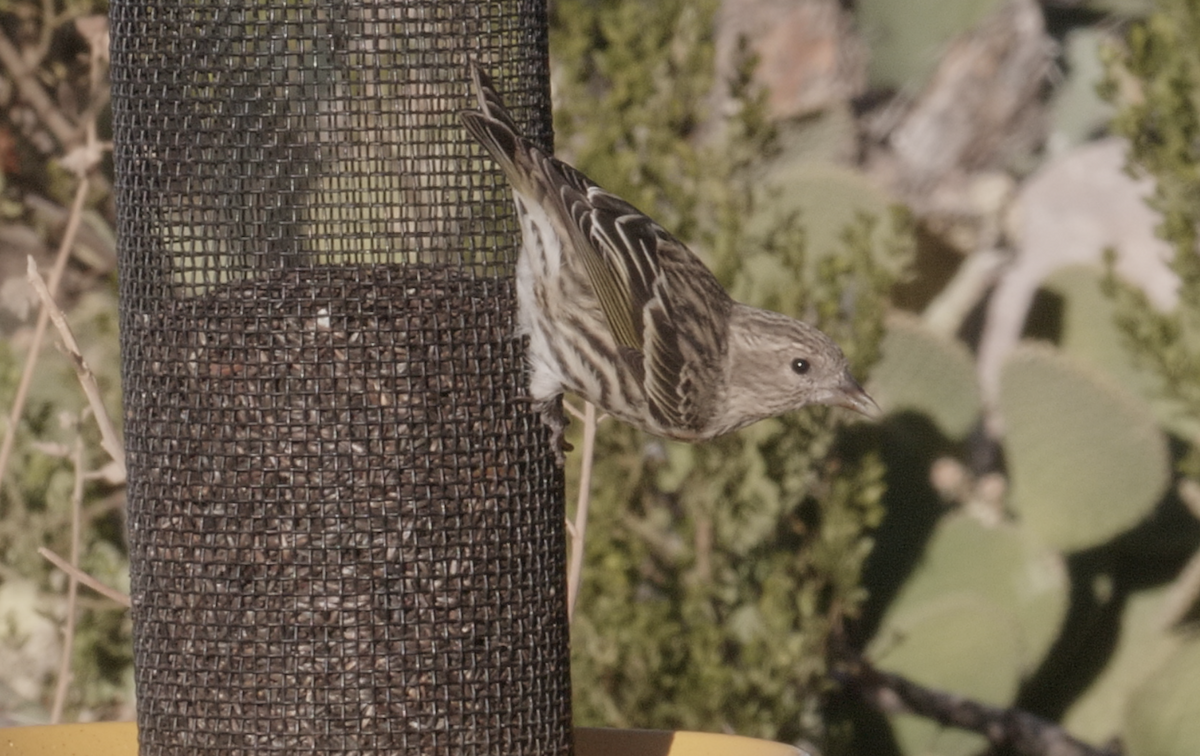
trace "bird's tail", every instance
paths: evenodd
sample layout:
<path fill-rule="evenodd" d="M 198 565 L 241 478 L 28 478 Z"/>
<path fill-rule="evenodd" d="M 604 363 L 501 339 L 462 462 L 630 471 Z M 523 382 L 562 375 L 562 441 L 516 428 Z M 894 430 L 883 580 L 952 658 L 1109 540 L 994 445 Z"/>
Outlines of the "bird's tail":
<path fill-rule="evenodd" d="M 468 131 L 489 153 L 511 179 L 520 173 L 517 164 L 528 147 L 487 72 L 475 62 L 471 60 L 470 67 L 473 86 L 479 109 L 462 111 L 458 116 Z"/>

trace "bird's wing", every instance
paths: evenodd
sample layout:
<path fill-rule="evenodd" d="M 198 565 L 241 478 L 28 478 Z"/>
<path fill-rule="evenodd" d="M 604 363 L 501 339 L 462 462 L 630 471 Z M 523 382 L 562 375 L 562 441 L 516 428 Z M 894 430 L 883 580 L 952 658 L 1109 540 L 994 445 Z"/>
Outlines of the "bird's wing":
<path fill-rule="evenodd" d="M 578 252 L 617 342 L 640 355 L 643 386 L 652 412 L 665 428 L 698 429 L 711 411 L 713 397 L 724 363 L 727 316 L 732 302 L 711 273 L 689 249 L 634 206 L 599 187 L 575 169 L 555 161 L 559 174 L 560 193 L 570 226 L 577 235 L 572 248 Z"/>
<path fill-rule="evenodd" d="M 644 311 L 645 336 L 644 347 L 646 374 L 644 385 L 651 410 L 670 420 L 669 427 L 700 431 L 715 410 L 727 355 L 727 325 L 733 302 L 708 269 L 680 242 L 668 236 L 660 240 L 658 251 L 659 275 L 656 280 L 655 295 L 648 301 Z"/>
<path fill-rule="evenodd" d="M 658 243 L 665 233 L 656 223 L 625 201 L 597 186 L 574 168 L 553 160 L 544 174 L 547 181 L 557 186 L 565 226 L 572 237 L 572 247 L 586 272 L 618 344 L 642 352 L 645 340 L 643 311 L 651 299 L 663 293 L 657 290 L 661 273 L 658 262 Z"/>
<path fill-rule="evenodd" d="M 557 218 L 561 229 L 569 238 L 597 296 L 617 345 L 641 353 L 643 348 L 642 313 L 660 273 L 657 267 L 657 238 L 665 232 L 632 205 L 597 186 L 582 173 L 546 154 L 523 138 L 486 70 L 472 61 L 470 68 L 474 98 L 479 109 L 460 112 L 462 123 L 502 167 L 515 191 L 528 196 Z"/>
<path fill-rule="evenodd" d="M 521 135 L 511 114 L 505 107 L 488 73 L 473 61 L 469 67 L 472 80 L 472 87 L 479 109 L 459 112 L 460 119 L 469 132 L 493 157 L 512 182 L 529 172 L 518 165 L 518 161 L 525 157 L 532 148 Z"/>
<path fill-rule="evenodd" d="M 478 110 L 459 113 L 466 128 L 500 164 L 517 192 L 528 195 L 556 217 L 561 228 L 570 238 L 569 251 L 582 263 L 619 350 L 641 377 L 650 407 L 663 428 L 699 429 L 708 416 L 725 357 L 726 322 L 733 303 L 711 273 L 690 250 L 634 206 L 597 185 L 581 172 L 545 153 L 522 137 L 486 72 L 477 65 L 470 66 Z"/>

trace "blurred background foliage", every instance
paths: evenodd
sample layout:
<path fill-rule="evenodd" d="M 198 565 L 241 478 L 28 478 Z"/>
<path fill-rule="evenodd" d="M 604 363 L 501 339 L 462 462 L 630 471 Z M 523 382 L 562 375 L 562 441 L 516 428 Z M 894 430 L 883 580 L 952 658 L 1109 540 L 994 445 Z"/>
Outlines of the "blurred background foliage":
<path fill-rule="evenodd" d="M 878 714 L 832 684 L 844 649 L 860 649 L 877 665 L 931 687 L 1059 720 L 1078 738 L 1099 745 L 1121 740 L 1133 754 L 1189 754 L 1200 739 L 1186 715 L 1197 677 L 1154 675 L 1154 666 L 1192 659 L 1199 512 L 1188 482 L 1199 414 L 1196 293 L 1196 117 L 1197 3 L 870 2 L 664 2 L 561 0 L 554 5 L 552 42 L 558 151 L 600 182 L 682 231 L 740 299 L 812 319 L 836 334 L 889 416 L 876 427 L 823 409 L 766 422 L 706 446 L 690 447 L 649 439 L 612 423 L 602 424 L 581 608 L 573 632 L 577 719 L 586 724 L 710 729 L 820 745 L 825 753 L 977 754 L 987 741 L 907 714 Z"/>
<path fill-rule="evenodd" d="M 41 546 L 69 559 L 72 549 L 72 491 L 78 477 L 82 486 L 79 567 L 111 586 L 128 591 L 128 562 L 124 539 L 124 493 L 121 479 L 100 472 L 108 462 L 72 364 L 48 337 L 41 345 L 23 409 L 13 431 L 14 443 L 0 476 L 0 669 L 0 723 L 23 724 L 47 721 L 56 708 L 65 708 L 64 718 L 87 720 L 130 717 L 133 711 L 130 624 L 128 611 L 88 591 L 81 591 L 75 606 L 76 624 L 70 649 L 63 649 L 67 578 L 37 554 Z M 61 2 L 0 2 L 0 415 L 0 430 L 8 431 L 18 386 L 32 359 L 37 308 L 24 274 L 30 255 L 44 273 L 51 269 L 66 228 L 77 183 L 71 163 L 94 129 L 92 143 L 108 134 L 107 38 L 106 5 L 85 0 Z M 110 162 L 91 179 L 78 232 L 58 288 L 60 302 L 97 379 L 112 418 L 120 419 L 120 369 L 118 348 L 111 166 Z M 61 702 L 54 701 L 63 652 L 71 653 L 70 683 Z M 74 451 L 79 441 L 82 451 L 78 472 Z"/>
<path fill-rule="evenodd" d="M 1200 641 L 1195 634 L 1200 586 L 1200 262 L 1196 251 L 1200 190 L 1200 3 L 1195 0 L 700 0 L 553 0 L 551 46 L 558 154 L 649 213 L 698 251 L 739 299 L 815 321 L 838 340 L 888 415 L 875 425 L 823 407 L 760 423 L 730 437 L 695 447 L 652 439 L 610 420 L 600 424 L 583 586 L 572 635 L 576 719 L 580 724 L 726 731 L 813 745 L 825 754 L 985 754 L 986 740 L 908 714 L 872 709 L 839 683 L 852 654 L 930 687 L 1047 717 L 1090 744 L 1121 743 L 1132 756 L 1191 754 L 1200 740 Z M 23 280 L 26 254 L 49 268 L 74 186 L 59 160 L 81 144 L 88 124 L 106 133 L 102 3 L 8 0 L 0 8 L 0 395 L 4 425 L 31 343 L 33 311 Z M 69 552 L 73 443 L 84 438 L 86 472 L 105 465 L 69 362 L 45 346 L 0 492 L 0 717 L 7 724 L 48 719 L 61 649 L 64 579 L 37 555 L 37 546 Z M 67 267 L 59 297 L 112 408 L 119 402 L 111 167 L 93 177 L 83 228 Z M 132 702 L 128 613 L 86 592 L 80 598 L 67 718 L 130 718 Z M 121 484 L 94 474 L 85 481 L 82 567 L 106 583 L 127 589 Z M 567 492 L 575 491 L 579 459 L 570 459 Z"/>

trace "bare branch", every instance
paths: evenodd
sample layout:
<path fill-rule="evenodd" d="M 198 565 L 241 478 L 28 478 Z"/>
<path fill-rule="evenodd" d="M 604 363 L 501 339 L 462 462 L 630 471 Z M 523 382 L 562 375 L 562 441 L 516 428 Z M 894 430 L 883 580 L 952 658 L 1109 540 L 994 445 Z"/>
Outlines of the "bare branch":
<path fill-rule="evenodd" d="M 83 453 L 84 448 L 79 419 L 76 423 L 72 459 L 74 467 L 74 483 L 71 496 L 71 523 L 70 564 L 76 570 L 68 573 L 68 583 L 65 624 L 61 657 L 50 721 L 54 724 L 60 723 L 71 679 L 71 665 L 76 623 L 78 592 L 78 580 L 76 575 L 80 558 L 81 542 L 83 486 L 85 477 Z"/>
<path fill-rule="evenodd" d="M 890 713 L 907 712 L 933 720 L 943 725 L 975 732 L 984 736 L 995 746 L 1006 746 L 1022 756 L 1120 756 L 1116 752 L 1091 746 L 1076 739 L 1056 724 L 1020 710 L 991 706 L 946 692 L 927 688 L 898 675 L 878 670 L 861 657 L 845 660 L 835 676 L 879 710 Z"/>
<path fill-rule="evenodd" d="M 951 336 L 958 330 L 971 311 L 993 286 L 999 278 L 1007 259 L 1005 255 L 997 249 L 986 248 L 977 250 L 966 258 L 952 279 L 929 304 L 922 315 L 923 323 L 938 334 Z"/>
<path fill-rule="evenodd" d="M 571 549 L 568 576 L 568 623 L 573 619 L 581 581 L 588 513 L 590 502 L 590 490 L 594 459 L 596 429 L 599 422 L 594 404 L 585 401 L 583 415 L 583 439 L 581 453 L 581 471 L 574 522 L 568 529 L 571 536 Z"/>
<path fill-rule="evenodd" d="M 1183 479 L 1177 488 L 1179 497 L 1195 518 L 1200 519 L 1200 483 L 1189 479 Z M 1193 442 L 1200 442 L 1200 437 Z"/>
<path fill-rule="evenodd" d="M 34 334 L 13 401 L 3 439 L 0 443 L 0 482 L 4 479 L 17 428 L 24 410 L 33 374 L 49 320 L 49 309 L 44 307 L 40 311 Z M 84 177 L 78 186 L 66 227 L 49 280 L 48 288 L 52 295 L 56 292 L 81 221 L 84 202 L 87 196 L 90 182 Z M 0 48 L 7 40 L 0 32 Z"/>
<path fill-rule="evenodd" d="M 84 358 L 63 313 L 53 299 L 45 283 L 38 272 L 33 257 L 28 257 L 27 273 L 30 283 L 41 299 L 43 312 L 49 312 L 49 316 L 58 331 L 68 356 L 72 359 L 79 380 L 101 432 L 101 444 L 113 460 L 121 466 L 120 478 L 124 480 L 124 454 L 122 444 L 116 432 L 115 427 L 105 407 L 94 375 Z"/>
<path fill-rule="evenodd" d="M 8 70 L 23 100 L 35 111 L 42 122 L 54 135 L 61 147 L 65 150 L 80 142 L 84 135 L 83 130 L 74 124 L 58 109 L 22 57 L 20 53 L 5 34 L 0 33 L 0 64 Z"/>
<path fill-rule="evenodd" d="M 131 608 L 131 600 L 129 595 L 108 586 L 74 566 L 57 554 L 44 547 L 38 547 L 38 553 L 61 570 L 75 578 L 81 584 L 126 608 Z"/>
<path fill-rule="evenodd" d="M 1162 611 L 1162 625 L 1164 629 L 1173 627 L 1184 621 L 1197 605 L 1200 594 L 1200 551 L 1197 551 L 1192 557 L 1168 590 L 1164 599 L 1164 607 Z"/>
<path fill-rule="evenodd" d="M 564 398 L 563 401 L 563 407 L 565 411 L 577 420 L 584 422 L 584 415 L 582 411 L 574 406 L 574 404 Z"/>

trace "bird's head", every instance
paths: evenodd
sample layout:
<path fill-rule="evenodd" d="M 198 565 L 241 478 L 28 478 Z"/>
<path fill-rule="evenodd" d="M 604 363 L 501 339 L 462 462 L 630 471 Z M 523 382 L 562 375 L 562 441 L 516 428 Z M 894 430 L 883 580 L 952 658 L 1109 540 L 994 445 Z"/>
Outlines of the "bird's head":
<path fill-rule="evenodd" d="M 781 314 L 736 304 L 730 321 L 729 340 L 729 378 L 726 402 L 731 414 L 730 420 L 746 418 L 736 427 L 813 404 L 835 405 L 856 411 L 870 417 L 878 417 L 881 410 L 851 375 L 844 353 L 829 337 L 813 326 Z"/>

